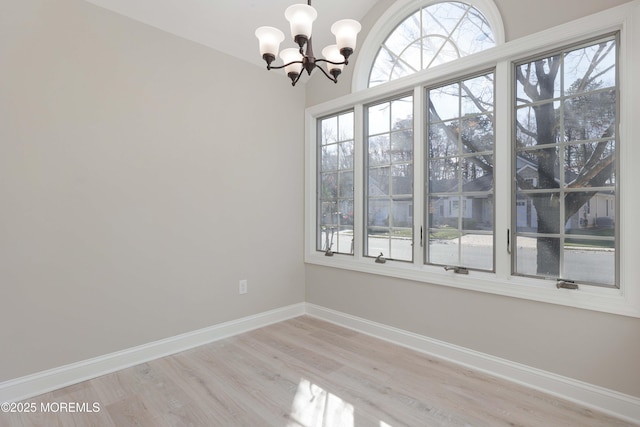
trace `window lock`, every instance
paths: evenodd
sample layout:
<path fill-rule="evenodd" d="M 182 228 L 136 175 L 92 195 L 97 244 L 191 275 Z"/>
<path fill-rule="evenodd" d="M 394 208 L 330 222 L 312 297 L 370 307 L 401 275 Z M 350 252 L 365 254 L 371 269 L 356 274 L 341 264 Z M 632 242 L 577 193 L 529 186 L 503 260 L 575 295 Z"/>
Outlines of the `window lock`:
<path fill-rule="evenodd" d="M 578 290 L 578 285 L 574 281 L 559 279 L 556 284 L 556 287 L 559 289 L 563 288 L 564 289 Z"/>
<path fill-rule="evenodd" d="M 446 266 L 443 268 L 447 271 L 453 270 L 455 274 L 469 274 L 469 270 L 467 268 L 458 266 Z"/>

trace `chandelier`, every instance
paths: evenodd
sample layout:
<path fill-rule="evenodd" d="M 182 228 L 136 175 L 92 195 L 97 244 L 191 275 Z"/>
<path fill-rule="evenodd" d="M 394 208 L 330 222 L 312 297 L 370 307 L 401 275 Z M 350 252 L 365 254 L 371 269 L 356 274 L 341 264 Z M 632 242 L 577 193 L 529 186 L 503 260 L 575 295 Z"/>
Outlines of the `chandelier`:
<path fill-rule="evenodd" d="M 311 5 L 311 0 L 308 0 L 308 5 L 296 4 L 289 7 L 285 10 L 285 17 L 289 22 L 293 39 L 300 49 L 288 48 L 281 51 L 280 56 L 284 64 L 280 66 L 272 66 L 278 54 L 280 44 L 285 38 L 284 33 L 277 28 L 265 26 L 259 28 L 254 32 L 259 41 L 260 54 L 267 64 L 267 69 L 283 69 L 292 82 L 292 87 L 298 82 L 304 68 L 309 76 L 315 68 L 320 69 L 324 75 L 335 83 L 344 66 L 348 64 L 348 59 L 355 49 L 357 34 L 362 27 L 356 20 L 346 19 L 338 21 L 332 25 L 331 31 L 336 37 L 336 44 L 325 47 L 322 51 L 323 58 L 316 58 L 313 52 L 311 36 L 313 22 L 317 16 L 317 12 Z M 320 66 L 320 62 L 326 63 L 327 70 Z"/>

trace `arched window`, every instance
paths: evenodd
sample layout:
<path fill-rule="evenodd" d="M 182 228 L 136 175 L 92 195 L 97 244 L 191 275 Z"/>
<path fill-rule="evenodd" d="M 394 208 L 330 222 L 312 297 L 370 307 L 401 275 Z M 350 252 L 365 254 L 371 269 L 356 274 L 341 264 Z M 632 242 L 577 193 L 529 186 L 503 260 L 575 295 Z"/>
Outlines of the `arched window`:
<path fill-rule="evenodd" d="M 500 15 L 490 10 L 491 20 L 471 3 L 480 3 L 476 1 L 464 2 L 460 1 L 436 2 L 431 1 L 416 9 L 413 1 L 410 14 L 405 13 L 394 22 L 400 22 L 390 31 L 384 32 L 384 28 L 388 25 L 387 17 L 382 17 L 381 21 L 387 21 L 379 24 L 383 36 L 388 34 L 382 42 L 378 36 L 374 42 L 377 52 L 374 58 L 364 60 L 371 65 L 368 77 L 368 88 L 441 64 L 488 49 L 503 41 L 501 22 L 496 22 L 495 17 Z M 370 34 L 377 34 L 373 30 Z"/>

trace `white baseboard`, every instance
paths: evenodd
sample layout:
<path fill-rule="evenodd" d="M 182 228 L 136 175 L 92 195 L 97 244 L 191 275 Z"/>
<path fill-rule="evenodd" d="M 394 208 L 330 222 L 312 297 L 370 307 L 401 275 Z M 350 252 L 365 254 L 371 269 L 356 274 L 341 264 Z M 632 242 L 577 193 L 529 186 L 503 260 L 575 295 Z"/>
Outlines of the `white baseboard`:
<path fill-rule="evenodd" d="M 306 314 L 379 338 L 446 360 L 554 395 L 635 423 L 640 423 L 640 399 L 635 397 L 552 373 L 441 341 L 323 307 L 306 302 Z"/>
<path fill-rule="evenodd" d="M 0 402 L 13 402 L 27 399 L 60 388 L 156 359 L 268 325 L 305 314 L 305 303 L 299 303 L 231 321 L 131 348 L 75 363 L 29 375 L 0 383 Z"/>

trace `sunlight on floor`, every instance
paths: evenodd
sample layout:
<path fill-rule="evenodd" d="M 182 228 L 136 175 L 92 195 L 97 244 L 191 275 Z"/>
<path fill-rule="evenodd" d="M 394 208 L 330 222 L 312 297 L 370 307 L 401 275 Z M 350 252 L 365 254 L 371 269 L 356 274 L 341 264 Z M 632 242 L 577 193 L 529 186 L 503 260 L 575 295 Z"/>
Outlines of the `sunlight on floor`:
<path fill-rule="evenodd" d="M 288 423 L 287 427 L 355 427 L 354 407 L 350 404 L 339 397 L 326 391 L 319 386 L 305 379 L 301 379 L 293 402 L 290 417 L 292 421 Z M 390 425 L 380 420 L 380 427 L 391 427 Z"/>
<path fill-rule="evenodd" d="M 292 405 L 291 416 L 292 422 L 288 423 L 288 427 L 298 426 L 311 427 L 324 427 L 335 426 L 354 427 L 354 407 L 337 396 L 304 379 L 301 379 Z"/>

